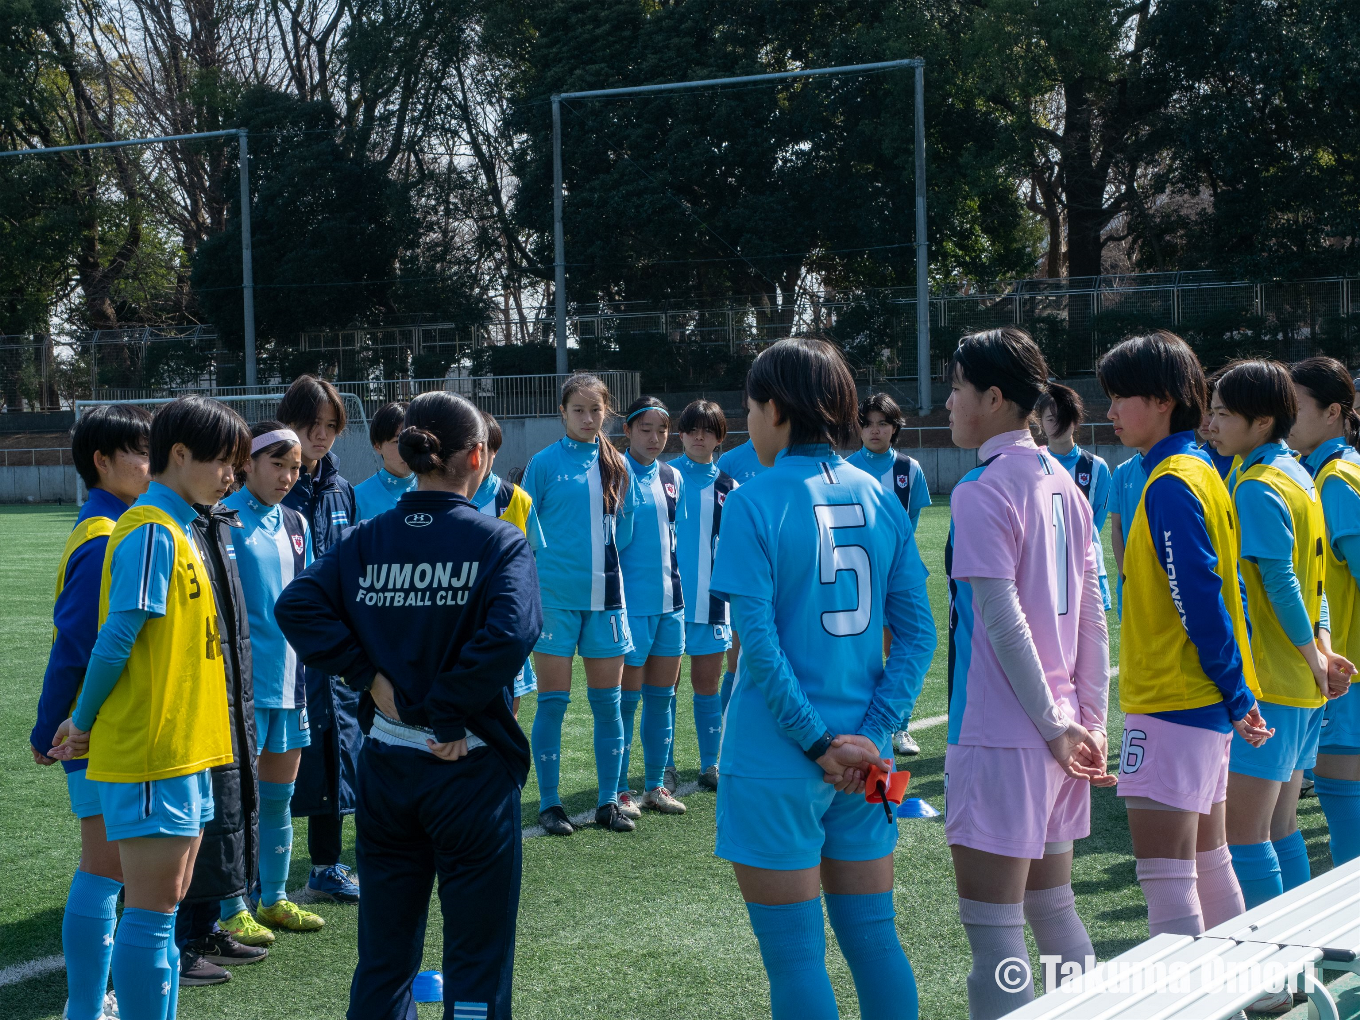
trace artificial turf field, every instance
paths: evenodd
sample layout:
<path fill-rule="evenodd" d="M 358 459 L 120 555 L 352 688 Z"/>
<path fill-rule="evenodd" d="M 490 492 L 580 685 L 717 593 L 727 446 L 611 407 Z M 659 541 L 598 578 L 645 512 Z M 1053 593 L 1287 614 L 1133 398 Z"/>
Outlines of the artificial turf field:
<path fill-rule="evenodd" d="M 590 825 L 569 839 L 535 838 L 525 841 L 513 1009 L 520 1018 L 739 1018 L 769 1016 L 767 982 L 730 866 L 714 857 L 714 794 L 699 791 L 684 798 L 690 811 L 683 817 L 644 816 L 634 834 L 608 834 Z M 54 570 L 76 513 L 73 507 L 0 507 L 0 877 L 0 970 L 61 953 L 60 929 L 67 888 L 79 855 L 79 829 L 69 809 L 61 768 L 34 766 L 27 744 L 50 641 Z M 355 906 L 312 905 L 328 921 L 325 930 L 310 935 L 281 934 L 267 961 L 236 970 L 226 986 L 181 989 L 179 1017 L 261 1020 L 344 1016 L 355 957 Z M 895 895 L 898 933 L 914 968 L 925 1019 L 966 1017 L 967 942 L 957 916 L 952 869 L 940 819 L 900 822 Z M 1147 938 L 1146 907 L 1136 881 L 1124 814 L 1112 790 L 1095 790 L 1092 837 L 1077 843 L 1073 884 L 1098 957 L 1104 960 Z M 950 518 L 947 504 L 925 509 L 917 532 L 922 554 L 931 571 L 930 594 L 941 642 L 914 715 L 918 721 L 945 713 L 946 590 L 941 561 Z M 577 684 L 564 729 L 562 792 L 569 815 L 595 806 L 590 715 L 578 662 Z M 60 1017 L 65 996 L 64 974 L 53 972 L 0 986 L 0 1018 L 35 1020 Z M 911 793 L 942 809 L 945 727 L 938 725 L 917 732 L 923 754 L 902 764 L 912 772 Z M 685 670 L 681 678 L 676 745 L 682 783 L 697 779 L 697 751 Z M 1329 868 L 1325 823 L 1315 798 L 1300 804 L 1300 819 L 1315 874 Z M 828 927 L 828 965 L 844 1018 L 859 1016 L 850 975 Z M 306 882 L 306 821 L 296 822 L 291 890 Z M 441 932 L 437 899 L 426 941 L 426 968 L 439 967 Z M 1112 683 L 1109 740 L 1115 760 L 1122 731 L 1116 681 Z M 537 789 L 532 773 L 522 801 L 526 825 L 537 817 Z M 1341 1001 L 1343 1016 L 1360 1013 L 1360 993 L 1349 989 Z M 634 741 L 631 786 L 641 787 L 642 752 Z M 532 695 L 522 704 L 520 722 L 528 731 L 536 703 Z M 353 864 L 353 825 L 346 824 L 346 863 Z M 1118 621 L 1110 614 L 1112 658 L 1117 657 Z M 421 1005 L 421 1016 L 441 1016 L 438 1005 Z"/>

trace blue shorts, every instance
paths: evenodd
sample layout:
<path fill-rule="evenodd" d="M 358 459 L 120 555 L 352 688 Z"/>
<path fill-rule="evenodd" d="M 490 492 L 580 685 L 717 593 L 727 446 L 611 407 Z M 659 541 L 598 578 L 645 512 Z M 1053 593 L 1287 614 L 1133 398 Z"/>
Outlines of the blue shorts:
<path fill-rule="evenodd" d="M 303 706 L 298 708 L 254 708 L 257 731 L 257 752 L 280 753 L 309 746 L 311 741 L 307 709 Z"/>
<path fill-rule="evenodd" d="M 730 649 L 732 642 L 731 626 L 724 624 L 701 624 L 686 622 L 685 627 L 685 652 L 693 657 L 711 654 L 720 654 Z"/>
<path fill-rule="evenodd" d="M 1360 682 L 1339 698 L 1327 702 L 1323 709 L 1323 718 L 1320 741 L 1321 753 L 1340 754 L 1360 754 Z"/>
<path fill-rule="evenodd" d="M 1260 748 L 1254 748 L 1234 731 L 1230 747 L 1229 772 L 1287 783 L 1295 770 L 1314 768 L 1317 757 L 1324 707 L 1303 708 L 1261 702 L 1259 708 L 1267 726 L 1276 731 Z"/>
<path fill-rule="evenodd" d="M 585 611 L 543 607 L 543 629 L 534 650 L 540 653 L 571 658 L 578 650 L 582 658 L 611 658 L 625 654 L 633 648 L 626 613 L 622 610 Z"/>
<path fill-rule="evenodd" d="M 514 698 L 521 698 L 526 695 L 537 690 L 536 674 L 533 669 L 532 659 L 528 659 L 514 681 L 512 693 Z"/>
<path fill-rule="evenodd" d="M 669 613 L 643 616 L 629 615 L 629 629 L 633 640 L 632 650 L 625 655 L 625 664 L 629 666 L 643 666 L 650 656 L 681 656 L 686 650 L 686 631 L 682 609 Z"/>
<path fill-rule="evenodd" d="M 719 784 L 716 811 L 716 856 L 736 863 L 773 870 L 800 870 L 818 866 L 822 858 L 851 861 L 875 860 L 894 853 L 899 832 L 895 819 L 889 823 L 881 804 L 868 804 L 862 795 L 842 794 L 820 779 L 768 779 L 723 775 Z"/>
<path fill-rule="evenodd" d="M 73 813 L 80 819 L 101 815 L 102 811 L 97 783 L 87 780 L 85 768 L 66 773 L 68 793 Z"/>
<path fill-rule="evenodd" d="M 214 818 L 214 804 L 210 771 L 206 769 L 198 773 L 172 778 L 142 782 L 93 782 L 98 789 L 108 842 L 138 837 L 198 836 L 206 823 Z"/>

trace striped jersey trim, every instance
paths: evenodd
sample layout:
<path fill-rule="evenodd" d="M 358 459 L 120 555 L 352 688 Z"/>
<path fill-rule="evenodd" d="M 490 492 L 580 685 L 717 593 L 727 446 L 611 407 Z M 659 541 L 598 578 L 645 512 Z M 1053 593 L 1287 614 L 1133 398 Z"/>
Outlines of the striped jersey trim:
<path fill-rule="evenodd" d="M 828 462 L 819 462 L 819 466 L 823 474 L 825 481 L 829 484 L 838 484 L 838 479 L 834 471 Z"/>
<path fill-rule="evenodd" d="M 484 1020 L 488 1015 L 488 1005 L 484 1002 L 479 1003 L 471 1002 L 454 1002 L 453 1007 L 453 1017 L 457 1020 Z"/>

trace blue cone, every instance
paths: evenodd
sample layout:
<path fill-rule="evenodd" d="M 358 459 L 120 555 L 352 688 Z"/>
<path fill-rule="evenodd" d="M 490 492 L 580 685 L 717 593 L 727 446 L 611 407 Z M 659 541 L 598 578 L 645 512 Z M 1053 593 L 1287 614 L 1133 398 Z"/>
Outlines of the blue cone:
<path fill-rule="evenodd" d="M 443 1001 L 443 983 L 441 971 L 429 970 L 418 973 L 412 985 L 412 995 L 416 1002 L 430 1003 Z"/>
<path fill-rule="evenodd" d="M 898 807 L 897 818 L 932 818 L 940 816 L 940 812 L 923 799 L 919 798 L 908 798 Z"/>

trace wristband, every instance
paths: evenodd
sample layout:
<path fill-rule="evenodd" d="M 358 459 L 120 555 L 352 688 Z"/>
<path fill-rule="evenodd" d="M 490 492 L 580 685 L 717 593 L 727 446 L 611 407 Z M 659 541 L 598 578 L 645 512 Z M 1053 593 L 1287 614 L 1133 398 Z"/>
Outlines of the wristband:
<path fill-rule="evenodd" d="M 804 752 L 805 756 L 810 760 L 815 762 L 825 754 L 835 739 L 835 735 L 828 730 L 808 748 Z"/>

